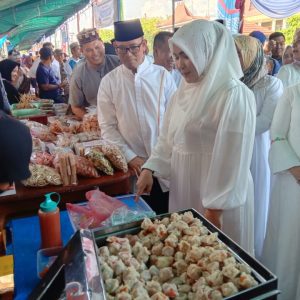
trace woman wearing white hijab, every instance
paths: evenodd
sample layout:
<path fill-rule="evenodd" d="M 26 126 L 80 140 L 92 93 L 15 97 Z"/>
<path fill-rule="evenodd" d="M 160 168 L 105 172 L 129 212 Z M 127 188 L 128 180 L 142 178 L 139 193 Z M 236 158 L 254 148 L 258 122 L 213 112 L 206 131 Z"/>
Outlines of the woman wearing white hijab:
<path fill-rule="evenodd" d="M 137 195 L 150 190 L 152 185 L 152 172 L 170 180 L 170 211 L 174 211 L 193 207 L 200 212 L 249 252 L 253 253 L 254 244 L 253 229 L 253 184 L 250 172 L 250 167 L 255 131 L 255 100 L 252 92 L 239 80 L 243 75 L 233 39 L 229 31 L 222 25 L 216 22 L 197 20 L 186 25 L 179 29 L 169 41 L 177 66 L 184 79 L 169 104 L 157 145 L 145 165 L 137 184 Z"/>

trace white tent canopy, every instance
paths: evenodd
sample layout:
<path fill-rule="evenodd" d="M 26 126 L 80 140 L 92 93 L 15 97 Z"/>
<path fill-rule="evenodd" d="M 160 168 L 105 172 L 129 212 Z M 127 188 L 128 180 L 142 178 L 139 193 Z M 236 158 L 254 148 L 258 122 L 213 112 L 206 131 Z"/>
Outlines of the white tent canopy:
<path fill-rule="evenodd" d="M 262 13 L 272 18 L 286 18 L 295 14 L 299 12 L 300 12 L 300 0 L 251 0 L 251 1 L 256 8 L 258 10 Z"/>

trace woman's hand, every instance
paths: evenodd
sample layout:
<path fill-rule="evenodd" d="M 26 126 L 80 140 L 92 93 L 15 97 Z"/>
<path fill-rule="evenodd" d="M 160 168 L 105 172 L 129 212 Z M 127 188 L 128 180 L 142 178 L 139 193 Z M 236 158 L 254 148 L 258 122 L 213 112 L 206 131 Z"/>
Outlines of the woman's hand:
<path fill-rule="evenodd" d="M 300 183 L 300 166 L 295 166 L 297 167 L 293 167 L 288 170 L 294 177 L 298 183 L 299 185 Z"/>
<path fill-rule="evenodd" d="M 221 229 L 222 225 L 221 222 L 222 210 L 206 209 L 205 212 L 204 217 L 213 224 L 220 229 Z"/>
<path fill-rule="evenodd" d="M 144 193 L 150 193 L 152 188 L 153 182 L 152 171 L 147 169 L 144 169 L 140 174 L 140 175 L 138 178 L 136 185 L 136 196 L 135 200 L 138 201 L 140 195 L 141 195 Z"/>

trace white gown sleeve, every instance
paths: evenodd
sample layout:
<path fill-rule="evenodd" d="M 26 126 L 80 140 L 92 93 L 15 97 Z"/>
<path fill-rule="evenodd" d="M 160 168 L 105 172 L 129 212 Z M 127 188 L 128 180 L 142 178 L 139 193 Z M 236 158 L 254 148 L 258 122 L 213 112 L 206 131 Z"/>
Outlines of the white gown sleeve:
<path fill-rule="evenodd" d="M 292 148 L 288 140 L 288 135 L 291 119 L 292 107 L 292 103 L 293 97 L 292 88 L 288 88 L 285 92 L 283 96 L 280 100 L 277 106 L 275 111 L 274 116 L 271 127 L 271 136 L 272 142 L 270 151 L 269 156 L 269 161 L 271 170 L 273 174 L 287 170 L 292 167 L 296 166 L 300 166 L 300 159 Z"/>
<path fill-rule="evenodd" d="M 272 77 L 272 80 L 270 85 L 267 89 L 265 94 L 261 111 L 257 113 L 256 120 L 256 135 L 262 134 L 270 128 L 274 113 L 277 103 L 280 97 L 282 96 L 283 92 L 283 86 L 281 80 L 274 77 Z"/>
<path fill-rule="evenodd" d="M 204 208 L 226 210 L 235 208 L 244 204 L 246 200 L 250 170 L 250 164 L 252 155 L 255 132 L 255 117 L 256 113 L 254 96 L 252 92 L 243 86 L 238 85 L 228 92 L 225 106 L 219 123 L 212 155 L 211 162 L 207 178 L 207 184 L 202 201 Z"/>
<path fill-rule="evenodd" d="M 123 153 L 127 161 L 128 162 L 137 156 L 128 145 L 122 136 L 118 129 L 118 121 L 116 115 L 116 110 L 112 100 L 112 88 L 109 77 L 105 76 L 101 81 L 98 92 L 97 97 L 97 110 L 98 122 L 101 129 L 101 134 L 102 138 L 113 144 L 117 145 Z"/>
<path fill-rule="evenodd" d="M 173 111 L 175 105 L 176 97 L 176 92 L 172 97 L 168 106 L 165 114 L 163 123 L 157 142 L 155 146 L 152 150 L 151 155 L 143 166 L 145 168 L 152 170 L 160 177 L 166 179 L 170 179 L 171 167 L 172 143 L 168 138 L 168 134 L 170 122 Z"/>
<path fill-rule="evenodd" d="M 288 65 L 284 66 L 282 66 L 279 71 L 277 75 L 277 79 L 278 77 L 282 82 L 284 88 L 287 88 L 289 84 L 290 78 L 290 73 Z"/>

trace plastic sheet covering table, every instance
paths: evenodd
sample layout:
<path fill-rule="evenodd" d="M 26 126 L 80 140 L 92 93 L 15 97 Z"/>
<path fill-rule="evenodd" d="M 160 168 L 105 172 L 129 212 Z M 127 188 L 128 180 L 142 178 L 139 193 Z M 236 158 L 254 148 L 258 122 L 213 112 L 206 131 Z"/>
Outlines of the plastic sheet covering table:
<path fill-rule="evenodd" d="M 40 279 L 38 278 L 37 271 L 37 253 L 40 248 L 41 242 L 38 216 L 24 218 L 14 219 L 9 223 L 12 233 L 12 242 L 14 261 L 14 276 L 15 284 L 14 299 L 21 300 L 27 299 L 30 293 L 38 283 Z M 69 219 L 68 215 L 66 211 L 61 211 L 61 223 L 63 244 L 65 245 L 70 239 L 74 232 Z"/>

